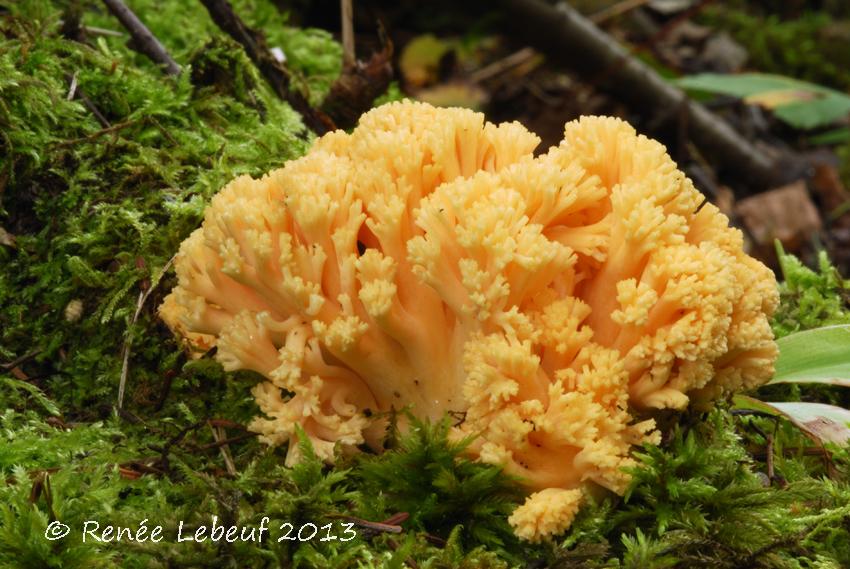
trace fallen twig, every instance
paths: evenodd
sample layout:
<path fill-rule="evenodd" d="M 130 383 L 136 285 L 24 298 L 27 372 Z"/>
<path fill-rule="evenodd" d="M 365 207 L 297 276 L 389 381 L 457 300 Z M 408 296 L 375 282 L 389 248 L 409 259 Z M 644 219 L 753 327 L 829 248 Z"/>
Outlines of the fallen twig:
<path fill-rule="evenodd" d="M 324 112 L 341 128 L 349 128 L 355 126 L 361 115 L 372 107 L 375 98 L 384 93 L 389 85 L 393 75 L 391 62 L 393 50 L 391 43 L 380 28 L 381 41 L 383 46 L 382 50 L 373 54 L 368 61 L 356 61 L 352 64 L 344 66 L 341 74 L 333 84 L 321 107 Z"/>
<path fill-rule="evenodd" d="M 766 434 L 766 446 L 765 450 L 766 460 L 766 471 L 768 478 L 772 483 L 775 479 L 774 456 L 774 438 L 773 434 Z"/>
<path fill-rule="evenodd" d="M 155 462 L 162 471 L 170 472 L 170 461 L 169 456 L 172 447 L 181 443 L 187 434 L 202 427 L 207 421 L 198 421 L 179 430 L 177 434 L 170 439 L 161 447 L 154 445 L 147 445 L 150 449 L 160 453 L 160 458 Z"/>
<path fill-rule="evenodd" d="M 228 442 L 222 427 L 215 427 L 208 422 L 209 427 L 213 437 L 218 446 L 221 455 L 224 461 L 227 472 L 231 476 L 236 476 L 237 472 L 231 455 L 229 449 Z"/>
<path fill-rule="evenodd" d="M 95 35 L 99 35 L 113 37 L 125 37 L 124 33 L 114 30 L 94 26 L 84 25 L 80 25 L 80 29 L 88 34 Z M 59 19 L 58 24 L 63 27 L 67 21 Z"/>
<path fill-rule="evenodd" d="M 164 374 L 163 385 L 156 403 L 154 407 L 154 411 L 157 412 L 161 411 L 164 406 L 171 389 L 174 377 L 178 374 L 174 369 L 168 371 Z"/>
<path fill-rule="evenodd" d="M 448 542 L 444 539 L 439 537 L 432 534 L 427 534 L 427 533 L 423 535 L 424 539 L 433 545 L 442 548 L 446 546 Z"/>
<path fill-rule="evenodd" d="M 133 328 L 138 319 L 145 302 L 151 293 L 156 287 L 160 281 L 162 276 L 166 273 L 173 263 L 175 259 L 176 255 L 171 257 L 163 267 L 159 274 L 149 286 L 140 290 L 135 311 L 130 324 L 122 349 L 122 366 L 119 384 L 117 407 L 119 410 L 123 408 L 123 402 L 129 366 L 129 359 L 133 338 Z"/>
<path fill-rule="evenodd" d="M 807 528 L 799 532 L 775 540 L 765 545 L 754 551 L 747 557 L 739 561 L 738 567 L 756 567 L 760 565 L 755 562 L 767 556 L 767 554 L 780 548 L 793 545 L 802 540 L 811 529 Z"/>
<path fill-rule="evenodd" d="M 816 456 L 822 458 L 829 453 L 825 448 L 809 447 L 800 448 L 798 447 L 787 447 L 782 450 L 782 455 L 788 457 L 793 457 L 798 454 L 802 454 L 804 456 Z M 766 450 L 758 450 L 749 451 L 755 460 L 766 460 L 767 456 Z"/>
<path fill-rule="evenodd" d="M 181 69 L 165 48 L 143 23 L 122 0 L 102 0 L 112 13 L 128 31 L 133 39 L 139 51 L 155 62 L 164 65 L 166 72 L 171 75 L 179 75 Z"/>
<path fill-rule="evenodd" d="M 138 424 L 142 425 L 146 428 L 153 430 L 144 420 L 135 414 L 128 410 L 122 408 L 118 408 L 117 412 L 120 417 L 125 420 L 132 424 Z"/>
<path fill-rule="evenodd" d="M 77 85 L 77 72 L 75 71 L 72 76 L 70 84 L 68 93 L 65 100 L 72 101 L 74 98 L 76 93 Z"/>
<path fill-rule="evenodd" d="M 215 441 L 216 442 L 198 446 L 198 450 L 208 450 L 218 448 L 222 446 L 231 444 L 259 436 L 259 433 L 243 433 L 243 434 L 228 438 L 218 439 Z"/>
<path fill-rule="evenodd" d="M 307 127 L 320 135 L 336 129 L 335 124 L 326 114 L 312 107 L 304 95 L 297 89 L 291 88 L 291 75 L 288 69 L 272 55 L 265 42 L 263 35 L 247 26 L 235 13 L 228 0 L 200 0 L 216 24 L 236 41 L 242 45 L 249 57 L 255 64 L 271 86 L 277 96 L 286 101 L 302 116 Z"/>
<path fill-rule="evenodd" d="M 219 427 L 232 428 L 243 430 L 247 430 L 245 426 L 230 420 L 224 419 L 209 419 L 209 423 L 215 427 Z"/>
<path fill-rule="evenodd" d="M 129 120 L 113 125 L 109 125 L 102 129 L 80 138 L 70 139 L 58 142 L 56 146 L 61 146 L 74 145 L 83 142 L 90 141 L 103 135 L 120 130 L 137 123 L 139 121 L 133 120 Z"/>
<path fill-rule="evenodd" d="M 380 523 L 395 525 L 399 525 L 408 519 L 409 519 L 410 515 L 408 512 L 398 512 L 387 518 Z"/>
<path fill-rule="evenodd" d="M 50 473 L 44 471 L 34 479 L 30 495 L 30 502 L 35 503 L 43 495 L 45 499 L 45 503 L 48 511 L 48 519 L 52 522 L 57 519 L 53 505 L 53 496 L 50 481 Z"/>
<path fill-rule="evenodd" d="M 478 83 L 491 78 L 519 65 L 531 59 L 537 55 L 536 51 L 528 46 L 515 52 L 476 71 L 469 76 L 469 81 L 473 83 Z"/>
<path fill-rule="evenodd" d="M 352 0 L 340 0 L 341 16 L 341 32 L 343 51 L 343 63 L 344 67 L 350 67 L 356 62 L 355 41 L 353 27 L 353 15 Z"/>
<path fill-rule="evenodd" d="M 7 371 L 15 368 L 29 360 L 35 357 L 42 352 L 42 348 L 37 348 L 23 355 L 18 357 L 7 363 L 0 364 L 0 368 Z"/>
<path fill-rule="evenodd" d="M 72 74 L 65 74 L 65 78 L 69 81 L 69 89 L 68 100 L 72 100 L 76 98 L 80 99 L 85 107 L 93 114 L 98 122 L 105 128 L 110 128 L 111 124 L 88 97 L 84 93 L 77 83 L 76 73 Z"/>
<path fill-rule="evenodd" d="M 374 522 L 353 516 L 342 514 L 329 514 L 324 517 L 336 519 L 342 519 L 352 523 L 356 526 L 382 533 L 401 533 L 404 529 L 399 525 L 380 522 Z"/>
<path fill-rule="evenodd" d="M 128 375 L 130 350 L 133 338 L 133 328 L 141 311 L 145 296 L 144 290 L 140 290 L 137 302 L 136 309 L 126 336 L 122 349 L 122 365 L 119 383 L 118 398 L 117 405 L 119 409 L 123 408 L 123 403 L 127 377 Z"/>
<path fill-rule="evenodd" d="M 101 125 L 106 128 L 110 128 L 111 124 L 88 97 L 87 97 L 78 86 L 76 92 L 78 98 L 82 101 L 84 105 L 95 117 Z"/>
<path fill-rule="evenodd" d="M 117 465 L 120 474 L 123 478 L 133 480 L 138 478 L 145 474 L 151 474 L 161 476 L 166 474 L 164 471 L 146 463 L 141 461 L 136 460 Z"/>
<path fill-rule="evenodd" d="M 721 166 L 736 172 L 759 190 L 773 187 L 781 183 L 782 169 L 777 167 L 778 159 L 765 154 L 739 135 L 730 125 L 661 77 L 650 67 L 634 57 L 616 41 L 567 4 L 561 2 L 557 8 L 541 0 L 502 0 L 501 4 L 506 10 L 505 22 L 514 27 L 516 34 L 541 51 L 561 60 L 578 73 L 641 111 L 679 109 L 683 105 L 688 117 L 688 134 L 701 149 Z"/>
<path fill-rule="evenodd" d="M 730 414 L 734 416 L 756 416 L 775 420 L 777 416 L 776 414 L 766 412 L 752 409 L 730 409 Z"/>
<path fill-rule="evenodd" d="M 148 118 L 170 143 L 175 146 L 179 146 L 178 142 L 166 128 L 152 115 L 148 117 Z"/>
<path fill-rule="evenodd" d="M 632 10 L 636 9 L 648 3 L 650 0 L 624 0 L 593 14 L 589 18 L 593 23 L 598 25 Z"/>
<path fill-rule="evenodd" d="M 95 35 L 100 35 L 114 37 L 124 37 L 125 34 L 114 30 L 102 28 L 94 26 L 89 26 L 87 25 L 82 27 L 86 32 Z"/>
<path fill-rule="evenodd" d="M 774 456 L 775 436 L 781 416 L 755 410 L 743 409 L 735 409 L 730 411 L 733 416 L 756 416 L 774 420 L 774 432 L 771 436 L 767 434 L 752 421 L 747 425 L 763 438 L 767 444 L 764 452 L 752 453 L 754 458 L 758 460 L 765 460 L 766 464 L 768 479 L 772 482 L 777 479 L 783 482 L 780 478 L 774 476 Z M 837 469 L 830 453 L 824 446 L 822 441 L 808 433 L 802 433 L 818 446 L 814 449 L 806 448 L 802 449 L 803 455 L 812 455 L 821 457 L 826 468 L 828 476 L 832 478 L 836 477 L 838 473 Z M 792 456 L 801 450 L 792 447 L 783 450 L 783 455 L 787 455 L 794 451 Z"/>

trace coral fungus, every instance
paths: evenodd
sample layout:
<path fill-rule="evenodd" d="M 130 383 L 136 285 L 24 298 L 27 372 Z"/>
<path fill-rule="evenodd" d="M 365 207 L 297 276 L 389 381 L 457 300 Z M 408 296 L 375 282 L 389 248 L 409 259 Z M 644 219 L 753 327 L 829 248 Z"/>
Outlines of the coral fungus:
<path fill-rule="evenodd" d="M 335 132 L 320 138 L 307 155 L 258 180 L 241 176 L 214 197 L 202 226 L 183 243 L 176 264 L 179 282 L 160 310 L 165 321 L 197 347 L 217 346 L 217 358 L 227 370 L 251 369 L 267 378 L 253 390 L 262 414 L 251 426 L 270 444 L 291 443 L 300 425 L 324 460 L 333 460 L 335 446 L 348 451 L 364 443 L 380 446 L 382 412 L 407 406 L 418 416 L 436 418 L 451 410 L 465 415 L 455 434 L 476 436 L 468 451 L 521 477 L 534 493 L 510 518 L 519 536 L 534 541 L 562 532 L 570 524 L 590 484 L 622 492 L 627 485 L 630 447 L 657 439 L 652 420 L 635 421 L 635 410 L 685 407 L 692 398 L 703 402 L 766 381 L 777 353 L 768 320 L 778 301 L 773 273 L 743 252 L 741 234 L 705 199 L 656 142 L 639 135 L 621 119 L 589 117 L 567 124 L 562 144 L 535 158 L 532 152 L 539 140 L 517 123 L 494 125 L 472 111 L 405 102 L 386 105 L 365 114 L 353 133 Z M 288 463 L 298 460 L 298 444 L 289 444 Z"/>

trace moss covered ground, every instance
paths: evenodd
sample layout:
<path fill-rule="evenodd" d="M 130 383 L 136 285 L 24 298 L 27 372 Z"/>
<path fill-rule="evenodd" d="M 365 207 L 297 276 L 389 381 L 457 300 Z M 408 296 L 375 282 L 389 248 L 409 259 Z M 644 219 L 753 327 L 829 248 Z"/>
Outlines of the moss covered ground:
<path fill-rule="evenodd" d="M 845 449 L 821 452 L 787 423 L 719 408 L 709 413 L 668 417 L 663 445 L 641 451 L 632 487 L 624 498 L 599 496 L 562 539 L 540 545 L 521 544 L 510 533 L 505 516 L 521 498 L 516 485 L 495 468 L 461 459 L 461 446 L 446 441 L 447 423 L 418 425 L 405 435 L 390 437 L 388 453 L 347 458 L 331 470 L 311 458 L 292 470 L 283 467 L 284 450 L 263 447 L 242 427 L 257 413 L 248 389 L 258 379 L 249 373 L 227 374 L 209 358 L 189 361 L 154 311 L 175 280 L 166 267 L 178 244 L 200 223 L 205 203 L 218 188 L 237 174 L 259 175 L 304 152 L 312 137 L 289 106 L 276 98 L 238 45 L 221 33 L 198 4 L 144 0 L 129 2 L 186 70 L 174 79 L 127 46 L 127 38 L 92 33 L 80 38 L 78 26 L 122 30 L 100 3 L 27 0 L 0 5 L 0 365 L 0 568 L 169 567 L 634 567 L 746 567 L 837 568 L 850 566 L 850 456 Z M 235 9 L 286 53 L 288 63 L 312 101 L 319 101 L 340 70 L 341 48 L 326 32 L 287 26 L 287 17 L 268 0 L 237 0 Z M 786 257 L 782 307 L 774 324 L 778 334 L 849 320 L 846 286 L 825 260 L 817 273 Z M 220 524 L 258 527 L 267 516 L 270 529 L 263 540 L 178 542 L 176 538 L 214 521 Z M 82 529 L 108 526 L 132 528 L 136 539 L 82 540 Z M 316 523 L 319 537 L 305 541 L 282 539 L 287 521 L 297 529 Z M 137 539 L 141 522 L 149 529 L 163 525 L 161 542 Z M 57 521 L 72 529 L 67 538 L 50 541 L 44 534 Z M 398 521 L 407 512 L 400 534 L 364 522 Z M 805 390 L 773 388 L 772 397 L 807 398 Z M 127 378 L 123 412 L 115 412 L 122 373 Z M 773 479 L 766 476 L 768 437 L 773 448 Z"/>

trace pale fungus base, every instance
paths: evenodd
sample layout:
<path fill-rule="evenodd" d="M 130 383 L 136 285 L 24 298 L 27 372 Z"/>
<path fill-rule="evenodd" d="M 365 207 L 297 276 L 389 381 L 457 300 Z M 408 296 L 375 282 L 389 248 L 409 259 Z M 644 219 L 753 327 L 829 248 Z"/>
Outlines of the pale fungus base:
<path fill-rule="evenodd" d="M 408 405 L 416 415 L 436 419 L 448 411 L 465 412 L 456 436 L 477 435 L 469 451 L 483 461 L 502 465 L 536 492 L 509 518 L 518 535 L 533 542 L 561 533 L 570 525 L 590 484 L 623 493 L 632 446 L 659 440 L 652 421 L 635 422 L 629 409 L 680 408 L 765 382 L 771 376 L 777 352 L 768 321 L 778 301 L 773 273 L 742 251 L 742 237 L 677 168 L 663 147 L 616 118 L 586 117 L 566 125 L 564 142 L 536 158 L 531 154 L 539 140 L 517 123 L 494 125 L 475 112 L 406 102 L 384 105 L 364 115 L 354 133 L 334 132 L 319 139 L 307 155 L 260 179 L 236 178 L 211 201 L 203 225 L 183 243 L 176 264 L 179 283 L 160 309 L 163 319 L 197 348 L 217 347 L 217 358 L 227 370 L 252 369 L 268 379 L 253 391 L 263 415 L 251 425 L 270 444 L 289 443 L 288 464 L 297 460 L 296 427 L 302 427 L 320 456 L 331 462 L 336 447 L 348 452 L 364 442 L 378 448 L 382 433 L 375 414 Z"/>

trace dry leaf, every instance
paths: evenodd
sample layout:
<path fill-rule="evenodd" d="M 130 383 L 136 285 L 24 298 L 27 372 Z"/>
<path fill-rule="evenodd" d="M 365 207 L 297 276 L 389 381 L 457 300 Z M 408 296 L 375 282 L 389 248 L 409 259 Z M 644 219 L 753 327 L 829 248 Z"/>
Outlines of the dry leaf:
<path fill-rule="evenodd" d="M 8 232 L 2 227 L 0 227 L 0 245 L 5 245 L 11 247 L 16 247 L 16 241 L 15 236 Z"/>
<path fill-rule="evenodd" d="M 812 190 L 818 198 L 824 209 L 830 217 L 834 227 L 850 227 L 850 194 L 844 186 L 836 168 L 828 164 L 820 163 L 815 166 L 815 174 L 810 182 Z"/>
<path fill-rule="evenodd" d="M 771 110 L 784 105 L 815 100 L 822 97 L 817 93 L 810 91 L 795 89 L 781 89 L 777 90 L 767 91 L 750 95 L 744 98 L 745 102 L 751 104 L 757 104 Z"/>
<path fill-rule="evenodd" d="M 439 107 L 462 107 L 480 111 L 488 99 L 487 93 L 482 89 L 475 85 L 464 83 L 444 83 L 425 89 L 420 90 L 416 95 L 417 99 Z"/>
<path fill-rule="evenodd" d="M 735 407 L 739 409 L 750 409 L 784 416 L 808 436 L 818 444 L 833 443 L 840 445 L 846 445 L 850 439 L 850 410 L 828 404 L 807 402 L 767 402 L 742 395 L 738 395 L 734 397 Z"/>
<path fill-rule="evenodd" d="M 806 240 L 821 229 L 821 220 L 817 209 L 811 200 L 804 181 L 800 180 L 792 184 L 747 198 L 738 202 L 736 208 L 738 215 L 758 245 L 769 245 L 778 238 L 788 249 L 795 250 L 797 244 Z"/>
<path fill-rule="evenodd" d="M 454 48 L 452 42 L 448 40 L 442 40 L 431 34 L 426 34 L 417 37 L 410 41 L 401 52 L 399 59 L 399 67 L 406 84 L 413 89 L 436 81 L 441 58 Z"/>

